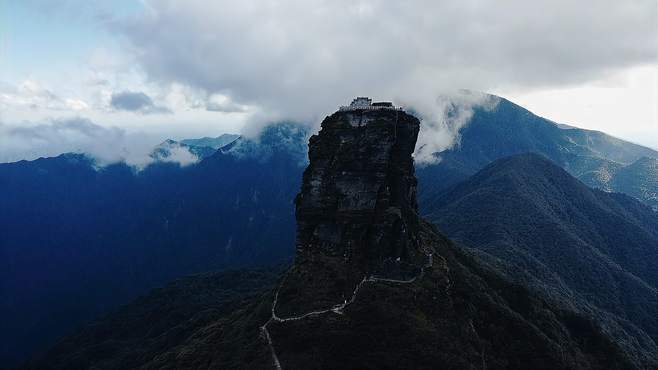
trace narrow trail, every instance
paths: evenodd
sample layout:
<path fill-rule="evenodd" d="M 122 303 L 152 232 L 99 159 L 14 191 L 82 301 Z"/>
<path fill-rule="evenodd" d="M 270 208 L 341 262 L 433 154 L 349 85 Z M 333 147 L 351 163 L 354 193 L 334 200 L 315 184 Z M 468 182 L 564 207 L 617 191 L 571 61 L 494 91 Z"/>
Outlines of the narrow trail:
<path fill-rule="evenodd" d="M 410 284 L 423 277 L 425 270 L 432 267 L 433 263 L 433 258 L 432 253 L 426 253 L 428 260 L 427 264 L 421 267 L 420 272 L 412 278 L 407 280 L 402 280 L 374 277 L 376 276 L 365 276 L 356 286 L 349 300 L 347 300 L 330 308 L 308 312 L 302 315 L 285 318 L 278 317 L 275 312 L 278 301 L 279 292 L 285 280 L 282 281 L 275 294 L 271 310 L 271 316 L 267 322 L 260 327 L 261 333 L 270 348 L 273 364 L 277 370 L 282 370 L 282 366 L 276 353 L 272 339 L 267 327 L 273 322 L 284 323 L 282 322 L 296 321 L 311 317 L 318 316 L 329 313 L 333 313 L 342 315 L 345 308 L 355 302 L 358 293 L 365 283 L 388 282 L 398 284 Z"/>

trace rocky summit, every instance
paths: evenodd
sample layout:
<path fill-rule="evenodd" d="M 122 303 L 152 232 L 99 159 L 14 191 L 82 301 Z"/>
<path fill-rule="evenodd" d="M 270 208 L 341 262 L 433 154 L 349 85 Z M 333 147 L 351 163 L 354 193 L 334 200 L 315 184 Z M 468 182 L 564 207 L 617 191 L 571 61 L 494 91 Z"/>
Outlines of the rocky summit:
<path fill-rule="evenodd" d="M 367 275 L 384 275 L 402 278 L 415 273 L 420 260 L 415 176 L 412 155 L 419 130 L 419 119 L 398 110 L 365 110 L 361 111 L 340 111 L 326 118 L 322 123 L 322 131 L 310 139 L 309 148 L 310 164 L 304 173 L 301 191 L 296 199 L 297 238 L 296 263 L 282 287 L 280 312 L 288 314 L 299 313 L 332 305 L 349 299 L 356 285 Z"/>
<path fill-rule="evenodd" d="M 449 240 L 417 215 L 416 188 L 412 154 L 419 130 L 419 121 L 411 115 L 389 105 L 367 104 L 358 109 L 342 109 L 323 120 L 321 131 L 309 141 L 309 161 L 296 202 L 296 256 L 293 265 L 280 275 L 272 290 L 264 278 L 270 273 L 243 273 L 233 277 L 244 281 L 231 283 L 230 288 L 240 290 L 240 302 L 214 298 L 223 276 L 206 277 L 202 285 L 193 281 L 152 294 L 144 303 L 139 301 L 69 337 L 26 367 L 36 369 L 353 369 L 653 369 L 658 364 L 624 350 L 614 338 L 589 317 L 560 302 L 546 300 L 499 272 L 495 263 L 485 262 Z M 184 314 L 174 316 L 154 303 L 163 301 Z"/>
<path fill-rule="evenodd" d="M 338 368 L 361 369 L 583 369 L 640 368 L 648 365 L 622 351 L 594 322 L 564 307 L 545 301 L 497 274 L 495 268 L 473 258 L 440 234 L 417 215 L 416 188 L 412 155 L 419 129 L 419 120 L 398 109 L 342 109 L 323 120 L 321 131 L 309 141 L 309 165 L 304 173 L 301 191 L 296 199 L 297 243 L 295 263 L 282 278 L 273 298 L 270 318 L 260 328 L 261 336 L 269 348 L 272 367 L 279 369 Z"/>

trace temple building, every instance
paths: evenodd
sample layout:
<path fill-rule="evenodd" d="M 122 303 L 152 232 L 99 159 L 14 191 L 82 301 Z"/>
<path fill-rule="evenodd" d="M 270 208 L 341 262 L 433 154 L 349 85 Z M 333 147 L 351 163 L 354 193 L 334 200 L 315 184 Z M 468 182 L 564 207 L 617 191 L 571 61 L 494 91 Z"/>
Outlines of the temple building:
<path fill-rule="evenodd" d="M 397 110 L 402 110 L 402 107 L 396 107 L 390 102 L 374 102 L 373 104 L 372 99 L 366 97 L 356 97 L 350 104 L 349 106 L 341 106 L 339 111 L 347 111 L 370 110 L 384 109 Z"/>

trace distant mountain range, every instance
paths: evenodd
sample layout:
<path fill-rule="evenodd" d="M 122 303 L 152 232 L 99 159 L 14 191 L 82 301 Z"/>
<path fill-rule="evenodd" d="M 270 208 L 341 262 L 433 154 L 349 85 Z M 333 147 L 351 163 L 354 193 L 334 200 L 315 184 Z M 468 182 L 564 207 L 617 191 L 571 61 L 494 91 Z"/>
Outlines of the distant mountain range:
<path fill-rule="evenodd" d="M 206 147 L 211 148 L 216 150 L 221 148 L 231 143 L 240 138 L 240 135 L 234 134 L 223 134 L 219 136 L 214 138 L 209 137 L 205 137 L 197 139 L 184 139 L 179 142 L 182 144 L 187 145 L 193 147 Z"/>
<path fill-rule="evenodd" d="M 627 345 L 626 351 L 640 358 L 651 358 L 658 362 L 658 231 L 658 214 L 629 196 L 590 189 L 544 157 L 536 154 L 521 154 L 495 161 L 465 181 L 425 204 L 426 217 L 450 237 L 472 248 L 476 255 L 506 275 L 510 281 L 529 287 L 551 301 L 564 303 L 601 322 L 606 332 L 611 333 Z"/>
<path fill-rule="evenodd" d="M 0 315 L 8 319 L 0 323 L 0 363 L 14 363 L 80 324 L 111 310 L 153 287 L 184 275 L 218 269 L 276 263 L 291 257 L 294 250 L 294 220 L 293 199 L 299 189 L 302 172 L 308 162 L 307 151 L 308 132 L 301 125 L 281 124 L 269 126 L 257 139 L 225 134 L 219 137 L 164 142 L 152 151 L 155 162 L 140 171 L 120 163 L 100 168 L 92 158 L 77 154 L 0 165 L 0 242 L 0 298 Z M 611 191 L 625 192 L 654 207 L 658 190 L 655 151 L 593 131 L 564 127 L 537 116 L 502 98 L 494 109 L 476 109 L 472 119 L 461 131 L 460 145 L 437 155 L 442 159 L 438 164 L 417 168 L 419 208 L 427 214 L 444 193 L 499 158 L 515 154 L 533 152 L 543 155 L 588 185 Z"/>
<path fill-rule="evenodd" d="M 168 139 L 156 146 L 150 154 L 150 157 L 157 162 L 174 162 L 183 165 L 188 165 L 196 163 L 200 160 L 213 155 L 218 150 L 211 147 L 203 146 L 194 146 Z"/>
<path fill-rule="evenodd" d="M 168 139 L 154 148 L 150 155 L 155 160 L 161 162 L 175 162 L 183 165 L 187 165 L 198 162 L 200 160 L 213 155 L 217 150 L 226 146 L 240 139 L 240 135 L 232 134 L 224 134 L 214 138 L 206 137 L 198 139 L 185 139 L 178 141 Z"/>
<path fill-rule="evenodd" d="M 158 161 L 140 171 L 121 163 L 99 168 L 92 159 L 80 154 L 64 154 L 59 157 L 0 164 L 0 276 L 0 353 L 0 363 L 11 364 L 82 323 L 108 311 L 153 288 L 184 275 L 230 267 L 263 265 L 289 259 L 294 249 L 294 212 L 292 201 L 299 184 L 306 157 L 307 133 L 298 127 L 283 124 L 268 127 L 259 138 L 232 140 L 231 146 L 181 167 L 180 162 Z M 181 148 L 176 142 L 166 142 L 168 148 Z M 164 148 L 156 150 L 164 156 Z"/>
<path fill-rule="evenodd" d="M 421 186 L 419 190 L 419 200 L 422 207 L 425 200 L 472 175 L 494 160 L 516 154 L 531 152 L 543 155 L 589 186 L 605 190 L 625 193 L 635 197 L 654 208 L 658 208 L 658 172 L 655 167 L 658 160 L 658 151 L 618 139 L 600 132 L 565 126 L 535 115 L 523 108 L 503 98 L 497 98 L 498 102 L 493 108 L 475 108 L 473 116 L 465 127 L 461 129 L 459 140 L 454 148 L 435 154 L 441 161 L 437 164 L 418 168 L 418 176 Z"/>
<path fill-rule="evenodd" d="M 29 369 L 191 369 L 206 368 L 229 369 L 400 369 L 479 369 L 500 370 L 655 369 L 658 365 L 655 342 L 643 330 L 655 329 L 655 284 L 658 224 L 655 212 L 630 197 L 590 189 L 540 155 L 526 154 L 498 160 L 425 206 L 436 210 L 429 215 L 456 235 L 467 235 L 476 249 L 457 246 L 419 217 L 412 154 L 419 127 L 416 117 L 399 112 L 370 110 L 362 113 L 338 112 L 324 119 L 321 132 L 309 139 L 309 162 L 295 201 L 297 229 L 295 261 L 272 285 L 276 272 L 259 271 L 204 275 L 177 281 L 70 335 L 25 367 Z"/>

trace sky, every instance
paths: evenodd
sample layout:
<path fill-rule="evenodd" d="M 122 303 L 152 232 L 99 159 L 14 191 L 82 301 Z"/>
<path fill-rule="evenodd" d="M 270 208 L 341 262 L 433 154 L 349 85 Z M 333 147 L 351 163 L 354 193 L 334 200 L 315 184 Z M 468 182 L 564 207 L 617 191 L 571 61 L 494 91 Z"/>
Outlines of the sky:
<path fill-rule="evenodd" d="M 106 161 L 123 160 L 143 161 L 150 147 L 168 138 L 215 136 L 228 132 L 255 135 L 264 125 L 286 119 L 316 127 L 323 117 L 360 94 L 414 108 L 423 118 L 422 142 L 434 151 L 450 147 L 474 106 L 489 103 L 486 94 L 463 95 L 462 89 L 499 95 L 553 121 L 601 131 L 658 149 L 658 3 L 654 0 L 521 1 L 448 0 L 444 1 L 326 0 L 203 1 L 199 0 L 25 0 L 0 2 L 0 162 L 56 155 L 66 151 L 86 151 Z M 456 122 L 446 122 L 446 101 L 457 101 L 464 110 Z"/>

